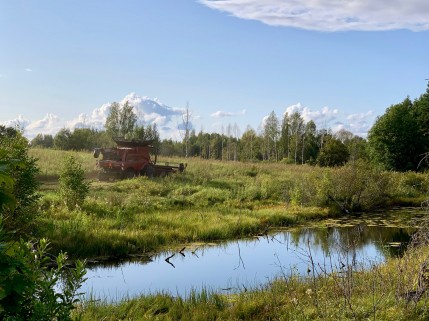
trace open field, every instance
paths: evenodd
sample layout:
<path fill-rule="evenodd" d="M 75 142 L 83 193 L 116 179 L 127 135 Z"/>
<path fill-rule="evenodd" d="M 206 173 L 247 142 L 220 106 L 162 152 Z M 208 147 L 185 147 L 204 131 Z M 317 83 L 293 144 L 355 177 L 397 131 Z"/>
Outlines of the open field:
<path fill-rule="evenodd" d="M 162 178 L 149 179 L 145 177 L 112 182 L 99 182 L 92 178 L 90 192 L 83 206 L 72 210 L 66 208 L 56 192 L 56 174 L 59 170 L 63 156 L 68 153 L 52 150 L 32 150 L 32 154 L 38 157 L 42 173 L 48 173 L 48 180 L 41 176 L 43 196 L 40 202 L 40 215 L 37 223 L 39 236 L 50 238 L 54 251 L 67 251 L 71 257 L 93 257 L 98 256 L 121 257 L 131 254 L 143 254 L 189 242 L 209 242 L 265 233 L 268 229 L 294 225 L 315 219 L 320 219 L 341 214 L 341 204 L 348 204 L 360 210 L 369 210 L 395 204 L 418 205 L 425 198 L 428 187 L 428 178 L 426 174 L 407 173 L 384 173 L 359 165 L 334 169 L 277 163 L 246 163 L 211 161 L 196 159 L 187 159 L 188 167 L 184 173 Z M 94 169 L 95 160 L 89 152 L 74 153 L 81 160 L 85 169 L 91 173 Z M 352 199 L 358 193 L 360 199 Z M 89 177 L 96 176 L 94 172 Z"/>
<path fill-rule="evenodd" d="M 65 151 L 52 149 L 36 148 L 31 148 L 29 151 L 29 155 L 38 159 L 38 165 L 40 169 L 39 178 L 44 181 L 46 181 L 53 178 L 57 179 L 59 174 L 63 159 L 67 156 L 73 155 L 81 162 L 82 166 L 86 173 L 90 175 L 95 173 L 96 168 L 95 165 L 95 160 L 91 152 L 87 152 Z"/>
<path fill-rule="evenodd" d="M 66 251 L 73 257 L 82 257 L 105 256 L 118 257 L 133 253 L 148 253 L 159 250 L 165 247 L 194 241 L 205 242 L 235 238 L 266 232 L 269 227 L 287 226 L 314 217 L 320 218 L 328 215 L 328 210 L 315 207 L 305 207 L 289 206 L 282 200 L 284 196 L 281 192 L 275 191 L 276 185 L 282 183 L 272 179 L 263 166 L 190 160 L 187 170 L 183 173 L 164 178 L 149 179 L 145 177 L 113 182 L 104 182 L 92 181 L 90 193 L 83 207 L 70 211 L 64 206 L 56 192 L 55 179 L 51 178 L 43 182 L 42 188 L 43 192 L 40 208 L 43 213 L 38 222 L 40 236 L 48 237 L 54 250 Z M 52 168 L 59 168 L 60 164 L 52 164 Z M 81 153 L 80 159 L 85 159 L 86 154 Z M 51 161 L 57 156 L 56 152 Z"/>

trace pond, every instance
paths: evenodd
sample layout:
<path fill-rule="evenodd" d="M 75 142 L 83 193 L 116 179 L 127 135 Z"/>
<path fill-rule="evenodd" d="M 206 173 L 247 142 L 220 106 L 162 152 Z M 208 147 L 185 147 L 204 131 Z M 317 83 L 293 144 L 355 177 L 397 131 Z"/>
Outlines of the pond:
<path fill-rule="evenodd" d="M 261 286 L 276 277 L 289 277 L 291 273 L 303 275 L 326 272 L 351 265 L 358 270 L 383 262 L 387 257 L 401 255 L 406 247 L 412 233 L 423 215 L 421 212 L 412 212 L 396 211 L 352 219 L 348 218 L 325 221 L 317 227 L 306 227 L 274 232 L 268 235 L 214 244 L 199 244 L 187 245 L 185 249 L 160 253 L 151 258 L 150 262 L 129 261 L 120 263 L 89 266 L 86 281 L 82 289 L 89 298 L 111 301 L 118 301 L 144 294 L 163 292 L 176 296 L 186 297 L 192 291 L 200 291 L 204 289 L 224 293 L 231 293 Z"/>

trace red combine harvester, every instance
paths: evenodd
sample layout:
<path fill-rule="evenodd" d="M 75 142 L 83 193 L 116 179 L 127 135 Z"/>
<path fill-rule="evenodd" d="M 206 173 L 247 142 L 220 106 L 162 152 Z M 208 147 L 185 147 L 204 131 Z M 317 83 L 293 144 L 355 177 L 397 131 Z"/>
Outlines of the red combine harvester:
<path fill-rule="evenodd" d="M 157 163 L 157 157 L 155 154 L 155 160 L 151 161 L 151 152 L 155 148 L 151 145 L 153 141 L 132 140 L 114 139 L 117 146 L 110 148 L 98 148 L 94 149 L 94 157 L 97 158 L 102 154 L 102 159 L 97 161 L 96 165 L 99 170 L 99 180 L 107 180 L 111 178 L 131 178 L 142 175 L 150 177 L 161 176 L 165 176 L 175 172 L 183 172 L 187 166 L 182 163 L 175 164 L 169 163 Z"/>

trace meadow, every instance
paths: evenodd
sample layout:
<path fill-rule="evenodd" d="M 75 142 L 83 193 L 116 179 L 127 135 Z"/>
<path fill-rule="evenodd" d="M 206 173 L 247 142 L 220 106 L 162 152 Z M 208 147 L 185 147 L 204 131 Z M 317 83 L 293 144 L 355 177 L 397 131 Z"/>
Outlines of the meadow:
<path fill-rule="evenodd" d="M 324 168 L 305 165 L 292 165 L 284 163 L 251 163 L 225 162 L 197 159 L 186 159 L 188 166 L 184 173 L 161 178 L 138 177 L 133 179 L 104 182 L 96 181 L 95 159 L 87 152 L 72 152 L 81 161 L 90 185 L 90 191 L 83 205 L 70 210 L 64 205 L 57 192 L 57 177 L 65 152 L 32 148 L 30 154 L 39 158 L 41 189 L 37 226 L 38 236 L 50 239 L 53 252 L 65 251 L 73 258 L 120 258 L 135 254 L 146 256 L 167 248 L 177 248 L 192 242 L 211 242 L 264 234 L 276 228 L 310 224 L 328 218 L 386 209 L 392 206 L 420 206 L 427 197 L 429 188 L 428 173 L 413 173 L 385 172 L 360 162 L 337 168 Z M 207 290 L 182 298 L 160 293 L 133 299 L 125 299 L 119 304 L 88 300 L 80 304 L 74 316 L 83 320 L 336 320 L 427 320 L 427 243 L 426 239 L 400 257 L 389 259 L 385 264 L 374 266 L 364 271 L 348 267 L 335 273 L 328 274 L 314 265 L 308 275 L 279 278 L 263 286 L 233 295 L 224 295 Z M 175 158 L 167 161 L 183 161 Z"/>
<path fill-rule="evenodd" d="M 57 192 L 57 177 L 63 157 L 70 152 L 41 149 L 32 149 L 31 154 L 39 159 L 42 198 L 39 203 L 40 214 L 37 220 L 38 235 L 49 239 L 54 252 L 65 251 L 73 258 L 104 257 L 118 258 L 133 254 L 153 253 L 167 247 L 177 246 L 191 242 L 211 242 L 267 233 L 271 229 L 295 225 L 340 215 L 344 215 L 345 211 L 369 211 L 394 205 L 419 206 L 426 196 L 429 188 L 428 174 L 382 172 L 363 163 L 359 163 L 339 168 L 323 168 L 304 165 L 293 165 L 281 163 L 251 163 L 225 162 L 195 159 L 187 159 L 188 166 L 184 173 L 171 175 L 167 177 L 150 179 L 145 177 L 109 182 L 99 182 L 96 178 L 95 160 L 89 152 L 73 152 L 75 156 L 80 160 L 90 182 L 90 191 L 83 206 L 69 210 L 63 203 Z"/>

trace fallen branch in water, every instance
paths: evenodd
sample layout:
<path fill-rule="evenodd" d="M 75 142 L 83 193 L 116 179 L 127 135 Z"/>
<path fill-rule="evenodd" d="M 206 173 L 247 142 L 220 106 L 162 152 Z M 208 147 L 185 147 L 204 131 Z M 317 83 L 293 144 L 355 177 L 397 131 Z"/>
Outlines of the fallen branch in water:
<path fill-rule="evenodd" d="M 174 252 L 173 254 L 165 259 L 166 262 L 172 266 L 174 267 L 172 268 L 175 268 L 174 264 L 170 262 L 170 260 L 175 254 Z"/>
<path fill-rule="evenodd" d="M 191 252 L 191 254 L 197 257 L 198 259 L 199 257 L 196 253 L 196 252 L 198 248 L 198 246 L 196 249 Z"/>
<path fill-rule="evenodd" d="M 183 247 L 179 252 L 184 258 L 185 256 L 186 255 L 182 252 L 184 251 L 186 247 Z"/>

